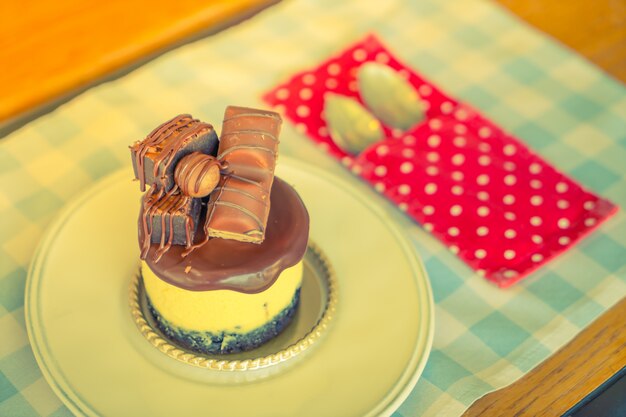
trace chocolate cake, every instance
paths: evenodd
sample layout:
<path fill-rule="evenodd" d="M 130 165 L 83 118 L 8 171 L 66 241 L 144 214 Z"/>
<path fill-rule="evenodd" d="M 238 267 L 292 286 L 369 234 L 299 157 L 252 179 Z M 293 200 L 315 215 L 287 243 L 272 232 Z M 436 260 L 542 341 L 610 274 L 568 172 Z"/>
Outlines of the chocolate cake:
<path fill-rule="evenodd" d="M 268 111 L 232 106 L 226 109 L 220 142 L 211 125 L 185 115 L 178 116 L 158 127 L 144 139 L 130 146 L 136 176 L 143 191 L 149 186 L 143 197 L 138 223 L 138 238 L 141 251 L 141 274 L 151 312 L 160 330 L 171 340 L 182 347 L 205 354 L 227 354 L 255 348 L 280 333 L 290 322 L 298 306 L 303 269 L 302 261 L 308 242 L 309 218 L 303 202 L 291 186 L 274 175 L 281 122 L 280 115 Z"/>

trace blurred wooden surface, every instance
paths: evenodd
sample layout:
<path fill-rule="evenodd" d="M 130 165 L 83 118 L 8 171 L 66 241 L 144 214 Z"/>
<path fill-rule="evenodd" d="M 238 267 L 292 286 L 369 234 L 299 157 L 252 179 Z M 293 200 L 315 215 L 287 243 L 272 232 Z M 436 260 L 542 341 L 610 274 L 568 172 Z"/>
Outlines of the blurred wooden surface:
<path fill-rule="evenodd" d="M 486 395 L 478 400 L 464 413 L 463 417 L 497 417 L 501 416 L 554 417 L 561 416 L 626 365 L 626 298 L 600 317 L 569 343 L 537 367 L 509 386 Z"/>
<path fill-rule="evenodd" d="M 214 30 L 277 1 L 275 0 L 110 0 L 103 3 L 77 0 L 60 0 L 52 2 L 43 0 L 0 1 L 0 89 L 0 123 L 63 99 L 131 64 L 135 64 L 192 36 Z M 573 48 L 617 78 L 626 81 L 626 0 L 495 0 L 514 13 Z"/>
<path fill-rule="evenodd" d="M 172 45 L 198 33 L 220 28 L 273 2 L 269 0 L 116 0 L 99 1 L 65 0 L 50 1 L 41 0 L 0 0 L 0 100 L 0 121 L 4 120 L 70 94 L 120 69 L 163 50 Z"/>
<path fill-rule="evenodd" d="M 517 15 L 542 31 L 551 35 L 590 60 L 616 78 L 626 83 L 626 0 L 495 0 Z"/>
<path fill-rule="evenodd" d="M 0 122 L 20 117 L 64 98 L 120 70 L 136 64 L 193 36 L 219 29 L 274 2 L 269 0 L 113 0 L 98 2 L 75 0 L 60 0 L 52 2 L 42 0 L 0 1 Z M 626 300 L 623 300 L 561 350 L 514 384 L 478 400 L 467 412 L 467 416 L 499 416 L 504 415 L 557 416 L 565 412 L 619 369 L 626 365 Z M 626 0 L 495 0 L 517 15 L 580 53 L 618 79 L 626 82 Z"/>

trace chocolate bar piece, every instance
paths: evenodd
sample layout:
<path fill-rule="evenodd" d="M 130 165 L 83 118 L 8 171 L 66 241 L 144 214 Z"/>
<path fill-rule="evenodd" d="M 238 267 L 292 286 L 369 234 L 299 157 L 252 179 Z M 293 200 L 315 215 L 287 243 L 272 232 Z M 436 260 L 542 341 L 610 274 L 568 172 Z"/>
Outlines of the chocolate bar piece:
<path fill-rule="evenodd" d="M 207 207 L 205 230 L 208 236 L 232 239 L 244 242 L 260 243 L 264 240 L 267 221 L 270 208 L 270 192 L 273 181 L 279 140 L 278 138 L 282 121 L 278 113 L 248 108 L 230 106 L 226 109 L 218 153 L 218 158 L 224 165 L 227 172 L 211 195 Z"/>
<path fill-rule="evenodd" d="M 161 125 L 155 129 L 143 140 L 137 142 L 130 147 L 135 176 L 140 182 L 141 191 L 145 191 L 147 185 L 155 185 L 167 193 L 175 184 L 174 177 L 174 170 L 178 161 L 185 156 L 196 151 L 215 156 L 218 146 L 218 139 L 214 129 L 210 124 L 198 121 L 188 114 L 182 114 Z"/>
<path fill-rule="evenodd" d="M 172 244 L 177 245 L 192 246 L 201 212 L 201 199 L 194 198 L 177 193 L 162 194 L 153 188 L 142 197 L 142 206 L 140 214 L 139 225 L 142 231 L 143 242 L 142 247 L 142 260 L 147 254 L 151 243 L 160 245 L 155 255 L 159 257 L 168 250 Z"/>

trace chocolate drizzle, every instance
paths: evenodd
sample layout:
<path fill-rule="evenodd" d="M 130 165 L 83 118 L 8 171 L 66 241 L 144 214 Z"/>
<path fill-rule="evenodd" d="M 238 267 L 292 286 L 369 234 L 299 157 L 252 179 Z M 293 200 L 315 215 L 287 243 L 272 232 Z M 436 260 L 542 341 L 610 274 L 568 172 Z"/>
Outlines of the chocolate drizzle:
<path fill-rule="evenodd" d="M 138 142 L 131 146 L 137 177 L 140 182 L 140 188 L 142 192 L 146 190 L 146 179 L 145 162 L 146 156 L 150 153 L 155 154 L 152 172 L 154 181 L 160 188 L 167 189 L 173 185 L 166 181 L 167 177 L 165 174 L 168 170 L 174 161 L 175 157 L 187 141 L 202 134 L 212 131 L 213 127 L 209 124 L 201 122 L 188 114 L 181 114 L 156 128 L 143 140 Z"/>
<path fill-rule="evenodd" d="M 145 261 L 153 272 L 166 282 L 185 289 L 197 291 L 227 289 L 248 293 L 256 293 L 269 288 L 284 269 L 294 265 L 301 260 L 307 247 L 309 228 L 309 218 L 306 208 L 294 189 L 282 180 L 276 177 L 271 190 L 271 198 L 273 202 L 269 215 L 265 240 L 260 244 L 253 244 L 225 239 L 208 239 L 194 251 L 184 258 L 185 247 L 174 245 L 156 261 L 154 255 L 159 251 L 160 245 L 156 243 L 150 245 Z M 145 241 L 142 228 L 140 228 L 139 239 L 140 244 Z"/>

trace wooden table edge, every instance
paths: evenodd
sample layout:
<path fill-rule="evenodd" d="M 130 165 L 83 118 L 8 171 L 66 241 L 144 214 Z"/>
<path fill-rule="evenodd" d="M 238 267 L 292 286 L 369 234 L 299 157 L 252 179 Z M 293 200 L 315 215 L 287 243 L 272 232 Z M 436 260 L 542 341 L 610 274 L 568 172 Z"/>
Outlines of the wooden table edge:
<path fill-rule="evenodd" d="M 599 317 L 564 346 L 522 377 L 510 385 L 487 394 L 474 402 L 464 413 L 462 417 L 489 416 L 561 416 L 619 371 L 626 365 L 626 296 Z"/>

